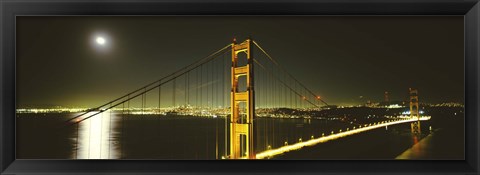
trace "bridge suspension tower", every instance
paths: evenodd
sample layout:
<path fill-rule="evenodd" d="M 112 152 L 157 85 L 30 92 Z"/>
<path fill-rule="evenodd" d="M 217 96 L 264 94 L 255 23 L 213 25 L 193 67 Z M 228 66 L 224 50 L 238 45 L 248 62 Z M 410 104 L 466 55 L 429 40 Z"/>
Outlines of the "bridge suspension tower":
<path fill-rule="evenodd" d="M 232 46 L 232 57 L 231 78 L 232 82 L 231 95 L 231 105 L 230 128 L 230 153 L 229 158 L 232 159 L 241 159 L 240 158 L 255 159 L 256 155 L 254 150 L 253 125 L 255 111 L 254 105 L 253 62 L 251 44 L 252 40 L 248 39 L 241 43 L 237 44 L 234 38 Z M 246 83 L 246 91 L 239 91 L 239 80 L 241 77 L 245 77 Z M 246 54 L 247 64 L 243 66 L 239 64 L 238 54 Z"/>
<path fill-rule="evenodd" d="M 411 123 L 411 129 L 412 133 L 416 135 L 421 133 L 420 122 L 419 106 L 418 97 L 418 90 L 416 89 L 409 88 L 410 96 L 410 116 L 411 118 L 415 118 L 418 120 Z"/>

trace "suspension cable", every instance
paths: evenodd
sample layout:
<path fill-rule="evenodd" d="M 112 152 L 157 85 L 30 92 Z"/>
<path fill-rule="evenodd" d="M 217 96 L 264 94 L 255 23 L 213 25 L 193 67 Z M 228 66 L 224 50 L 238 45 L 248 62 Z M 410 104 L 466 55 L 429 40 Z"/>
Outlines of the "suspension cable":
<path fill-rule="evenodd" d="M 195 66 L 198 63 L 202 63 L 202 66 L 207 59 L 208 61 L 214 56 L 220 53 L 226 53 L 224 52 L 227 48 L 227 51 L 231 51 L 229 49 L 232 45 L 233 44 L 228 44 L 228 45 L 216 51 L 209 55 L 190 64 L 170 74 L 159 79 L 158 80 L 148 84 L 125 95 L 115 99 L 100 106 L 96 108 L 91 108 L 86 111 L 85 112 L 70 119 L 65 122 L 69 122 L 73 120 L 89 113 L 90 112 L 97 110 L 117 101 L 118 101 L 124 98 L 140 91 L 154 84 L 162 82 L 162 80 L 167 79 L 167 78 L 175 75 L 183 71 L 188 69 L 192 70 L 199 66 Z M 193 68 L 189 68 L 193 66 L 194 66 Z"/>
<path fill-rule="evenodd" d="M 293 79 L 297 82 L 304 88 L 313 96 L 316 98 L 319 97 L 315 94 L 299 81 L 292 75 L 282 66 L 265 51 L 256 41 L 252 40 L 254 44 L 255 45 L 276 65 L 279 67 L 287 74 Z M 322 101 L 325 105 L 329 106 L 328 105 L 324 100 L 320 99 L 318 100 Z"/>
<path fill-rule="evenodd" d="M 269 70 L 268 70 L 259 62 L 257 61 L 259 60 L 253 59 L 255 63 L 256 63 L 263 69 L 273 77 L 283 84 L 285 86 L 290 89 L 290 90 L 296 94 L 301 97 L 303 97 L 302 95 L 295 90 L 293 89 L 284 82 L 281 80 L 274 74 Z M 303 99 L 314 106 L 318 107 L 317 105 L 313 103 L 309 100 L 307 99 Z"/>
<path fill-rule="evenodd" d="M 175 76 L 172 77 L 162 82 L 163 81 L 157 81 L 141 88 L 142 89 L 136 90 L 139 91 L 143 89 L 146 89 L 144 93 L 148 92 L 155 88 L 156 88 L 177 78 L 187 73 L 188 71 L 177 71 L 174 73 L 169 75 L 175 75 Z M 93 114 L 80 120 L 76 121 L 70 124 L 77 124 L 81 122 L 94 116 L 104 112 L 114 107 L 119 105 L 124 102 L 126 102 L 143 94 L 143 93 L 140 93 L 132 96 L 133 92 L 126 95 L 126 96 L 130 97 L 125 100 L 119 102 L 107 108 L 103 109 L 100 110 L 100 111 Z M 195 66 L 190 68 L 189 70 L 192 70 L 197 68 L 217 58 L 218 57 L 212 57 L 220 53 L 223 54 L 232 50 L 226 49 L 228 50 L 225 49 L 231 46 L 231 44 L 230 44 L 225 47 L 212 54 L 207 57 L 203 58 L 201 62 L 197 61 L 196 63 L 200 63 L 199 64 Z M 117 98 L 119 99 L 110 102 L 100 107 L 93 109 L 98 109 L 102 107 L 111 104 L 123 98 Z M 66 121 L 67 122 L 71 121 L 86 114 L 87 112 L 83 114 L 75 117 Z M 156 83 L 160 83 L 159 84 L 147 89 L 146 88 Z M 168 76 L 165 77 L 161 79 L 164 79 L 170 77 Z M 94 110 L 90 110 L 89 112 L 93 111 Z M 189 66 L 186 67 L 190 67 L 190 64 Z"/>

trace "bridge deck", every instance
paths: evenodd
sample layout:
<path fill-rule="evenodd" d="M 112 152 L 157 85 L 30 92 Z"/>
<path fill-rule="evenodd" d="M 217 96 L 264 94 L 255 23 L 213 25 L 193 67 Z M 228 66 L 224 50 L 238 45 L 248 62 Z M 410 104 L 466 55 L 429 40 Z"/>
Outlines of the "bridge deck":
<path fill-rule="evenodd" d="M 400 119 L 381 122 L 371 125 L 369 125 L 362 127 L 346 131 L 318 138 L 309 140 L 308 141 L 300 142 L 290 145 L 288 145 L 258 153 L 256 156 L 257 159 L 262 159 L 270 157 L 294 150 L 300 149 L 305 146 L 312 146 L 321 143 L 336 139 L 347 136 L 363 132 L 370 130 L 392 125 L 404 123 L 413 122 L 417 120 L 416 118 L 403 118 L 405 119 Z M 419 119 L 422 121 L 429 120 L 431 116 L 424 116 Z"/>

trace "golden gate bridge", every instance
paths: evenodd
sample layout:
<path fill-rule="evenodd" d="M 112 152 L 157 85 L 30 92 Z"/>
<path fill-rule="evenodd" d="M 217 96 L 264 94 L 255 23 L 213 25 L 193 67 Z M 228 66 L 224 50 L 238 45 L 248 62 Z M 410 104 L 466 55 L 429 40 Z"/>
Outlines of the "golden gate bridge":
<path fill-rule="evenodd" d="M 410 88 L 410 115 L 372 123 L 353 124 L 349 127 L 327 133 L 311 131 L 309 138 L 301 137 L 292 141 L 290 136 L 275 134 L 283 129 L 268 122 L 256 123 L 257 119 L 265 117 L 280 118 L 311 118 L 311 113 L 329 105 L 321 97 L 308 88 L 291 74 L 263 48 L 256 41 L 249 39 L 239 43 L 234 39 L 231 43 L 203 58 L 157 80 L 97 107 L 89 109 L 66 121 L 68 125 L 76 127 L 77 131 L 75 143 L 75 158 L 97 159 L 106 158 L 111 158 L 112 130 L 112 112 L 124 122 L 125 117 L 131 115 L 179 115 L 225 117 L 225 152 L 221 159 L 263 159 L 331 140 L 391 125 L 406 123 L 411 123 L 412 134 L 420 134 L 420 120 L 430 120 L 430 116 L 420 116 L 418 105 L 418 91 Z M 84 137 L 88 137 L 88 141 L 80 138 L 80 127 L 84 127 L 87 132 Z M 88 142 L 86 146 L 81 150 L 81 142 Z M 218 144 L 215 158 L 219 159 L 218 152 Z"/>

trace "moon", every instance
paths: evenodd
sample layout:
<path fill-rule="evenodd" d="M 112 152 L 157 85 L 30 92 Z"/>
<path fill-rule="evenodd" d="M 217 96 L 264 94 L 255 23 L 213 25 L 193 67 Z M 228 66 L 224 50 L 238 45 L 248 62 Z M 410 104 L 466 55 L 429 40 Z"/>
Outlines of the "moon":
<path fill-rule="evenodd" d="M 99 54 L 106 54 L 111 52 L 113 47 L 114 41 L 115 41 L 114 38 L 112 38 L 108 32 L 100 31 L 93 31 L 90 36 L 89 38 L 89 42 L 88 43 L 95 52 Z"/>
<path fill-rule="evenodd" d="M 97 44 L 102 45 L 103 45 L 107 42 L 106 41 L 103 37 L 97 37 L 96 40 Z"/>

